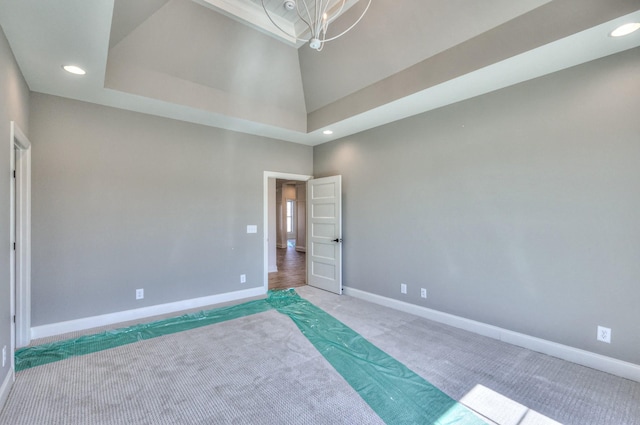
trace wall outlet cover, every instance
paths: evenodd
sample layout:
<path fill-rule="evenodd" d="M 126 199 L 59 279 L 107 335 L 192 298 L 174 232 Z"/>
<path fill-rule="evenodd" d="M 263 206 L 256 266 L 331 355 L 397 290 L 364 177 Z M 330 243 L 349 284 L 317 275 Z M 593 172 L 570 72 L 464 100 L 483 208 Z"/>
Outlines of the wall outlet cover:
<path fill-rule="evenodd" d="M 407 285 L 403 283 L 401 285 L 401 293 L 403 294 L 407 294 Z"/>
<path fill-rule="evenodd" d="M 144 297 L 144 289 L 136 289 L 136 298 L 137 300 L 145 298 Z"/>
<path fill-rule="evenodd" d="M 427 292 L 426 288 L 421 288 L 421 298 L 422 298 L 426 299 L 427 297 Z"/>
<path fill-rule="evenodd" d="M 611 343 L 611 329 L 602 326 L 598 326 L 597 329 L 597 340 L 603 342 L 607 343 Z"/>

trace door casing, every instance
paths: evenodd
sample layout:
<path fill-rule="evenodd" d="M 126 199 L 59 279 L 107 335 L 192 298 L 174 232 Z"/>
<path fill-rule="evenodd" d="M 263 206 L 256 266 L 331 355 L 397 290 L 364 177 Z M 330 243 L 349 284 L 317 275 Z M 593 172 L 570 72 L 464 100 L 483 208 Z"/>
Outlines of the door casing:
<path fill-rule="evenodd" d="M 12 231 L 10 244 L 16 243 L 16 250 L 11 249 L 10 278 L 10 306 L 11 317 L 15 316 L 15 323 L 12 319 L 11 332 L 11 354 L 18 348 L 29 345 L 31 338 L 30 332 L 31 324 L 31 284 L 31 150 L 31 144 L 29 140 L 17 124 L 12 121 L 10 127 L 10 169 L 15 171 L 15 181 L 11 179 L 10 224 Z M 11 355 L 11 366 L 14 370 L 14 356 Z"/>
<path fill-rule="evenodd" d="M 263 247 L 263 282 L 264 292 L 267 293 L 268 289 L 269 242 L 269 237 L 273 238 L 277 235 L 269 235 L 268 232 L 269 225 L 268 220 L 270 204 L 269 203 L 269 178 L 282 179 L 296 181 L 306 181 L 311 180 L 314 176 L 280 172 L 268 171 L 264 171 L 263 176 Z"/>

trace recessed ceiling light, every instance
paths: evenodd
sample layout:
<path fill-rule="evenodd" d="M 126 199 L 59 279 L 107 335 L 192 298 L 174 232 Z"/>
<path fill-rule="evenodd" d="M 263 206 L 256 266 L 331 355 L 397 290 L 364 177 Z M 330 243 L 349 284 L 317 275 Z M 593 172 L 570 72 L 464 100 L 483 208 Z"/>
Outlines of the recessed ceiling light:
<path fill-rule="evenodd" d="M 323 133 L 325 135 L 332 135 L 333 133 L 333 131 L 331 130 L 324 130 Z"/>
<path fill-rule="evenodd" d="M 629 34 L 639 29 L 640 29 L 640 23 L 628 23 L 619 27 L 609 34 L 613 37 L 621 37 Z"/>
<path fill-rule="evenodd" d="M 66 71 L 73 74 L 81 75 L 85 75 L 86 73 L 86 71 L 79 67 L 74 65 L 64 65 L 63 68 Z"/>

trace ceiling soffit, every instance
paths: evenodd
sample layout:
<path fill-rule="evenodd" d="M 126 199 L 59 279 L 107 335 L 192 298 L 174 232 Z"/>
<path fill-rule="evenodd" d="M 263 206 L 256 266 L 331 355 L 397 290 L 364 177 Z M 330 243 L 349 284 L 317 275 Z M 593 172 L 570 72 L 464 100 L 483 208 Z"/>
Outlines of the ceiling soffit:
<path fill-rule="evenodd" d="M 183 0 L 169 0 L 109 50 L 105 87 L 126 92 L 205 110 L 300 131 L 306 131 L 306 112 L 299 68 L 297 50 L 191 1 Z M 130 1 L 116 1 L 116 9 L 127 8 Z"/>
<path fill-rule="evenodd" d="M 339 39 L 326 45 L 323 51 L 317 52 L 307 47 L 300 49 L 300 61 L 307 111 L 312 112 L 384 79 L 494 28 L 549 2 L 549 0 L 528 0 L 515 2 L 510 0 L 491 0 L 479 2 L 471 2 L 467 0 L 406 0 L 399 2 L 392 0 L 377 0 L 372 3 L 368 12 L 355 29 Z M 340 31 L 360 14 L 366 3 L 362 1 L 344 15 L 343 20 L 335 21 L 335 32 Z"/>
<path fill-rule="evenodd" d="M 377 0 L 355 30 L 326 46 L 322 53 L 305 48 L 299 51 L 288 45 L 274 40 L 202 5 L 209 4 L 214 0 L 148 0 L 140 4 L 124 0 L 115 0 L 105 87 L 169 102 L 299 131 L 308 130 L 307 114 L 347 97 L 398 72 L 493 28 L 550 0 L 529 0 L 518 2 L 507 0 L 491 0 L 473 8 L 466 0 L 443 2 L 432 0 L 408 0 L 398 7 L 396 2 Z M 339 32 L 360 15 L 367 2 L 362 1 L 333 23 L 334 32 Z M 218 0 L 231 4 L 257 6 L 258 0 Z"/>
<path fill-rule="evenodd" d="M 109 49 L 117 44 L 125 37 L 140 25 L 168 2 L 170 0 L 142 0 L 130 1 L 124 2 L 119 0 L 114 3 L 113 14 L 109 43 Z"/>
<path fill-rule="evenodd" d="M 104 0 L 99 2 L 23 0 L 0 0 L 0 22 L 30 90 L 226 129 L 305 144 L 314 145 L 423 112 L 614 53 L 640 46 L 640 33 L 614 40 L 606 34 L 626 20 L 640 20 L 639 0 L 526 0 L 522 2 L 488 0 L 476 11 L 474 2 L 452 0 L 445 2 L 410 0 L 400 3 L 388 0 L 376 0 L 362 22 L 352 31 L 328 45 L 319 53 L 305 47 L 298 49 L 202 5 L 203 0 Z M 82 79 L 63 72 L 60 65 L 71 61 L 89 70 Z M 449 20 L 466 23 L 461 30 L 442 24 Z M 356 5 L 341 17 L 347 20 L 362 6 Z M 329 124 L 334 132 L 330 137 L 321 133 Z M 337 19 L 334 30 L 338 32 L 345 23 Z"/>
<path fill-rule="evenodd" d="M 308 131 L 311 132 L 409 96 L 509 59 L 552 43 L 636 10 L 640 4 L 627 0 L 618 1 L 586 0 L 566 0 L 550 2 L 527 13 L 523 14 L 477 36 L 469 39 L 376 82 L 358 91 L 342 97 L 326 106 L 310 111 L 308 115 Z M 579 52 L 573 50 L 566 52 L 567 57 Z M 584 8 L 578 19 L 575 10 Z M 304 65 L 303 67 L 303 82 L 307 77 Z M 303 63 L 307 56 L 300 58 Z"/>

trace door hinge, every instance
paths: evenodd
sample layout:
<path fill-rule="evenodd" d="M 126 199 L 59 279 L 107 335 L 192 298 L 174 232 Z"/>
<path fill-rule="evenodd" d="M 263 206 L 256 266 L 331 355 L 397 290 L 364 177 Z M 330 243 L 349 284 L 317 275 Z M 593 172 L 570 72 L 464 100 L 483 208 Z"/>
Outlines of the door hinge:
<path fill-rule="evenodd" d="M 16 315 L 13 315 L 13 321 L 15 324 L 16 320 Z"/>
<path fill-rule="evenodd" d="M 16 170 L 13 170 L 13 177 L 15 180 L 16 176 Z"/>
<path fill-rule="evenodd" d="M 14 241 L 13 245 L 13 249 L 15 252 L 16 248 L 16 244 Z"/>

